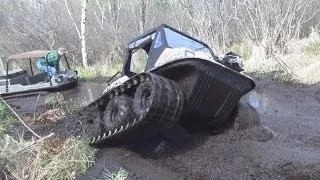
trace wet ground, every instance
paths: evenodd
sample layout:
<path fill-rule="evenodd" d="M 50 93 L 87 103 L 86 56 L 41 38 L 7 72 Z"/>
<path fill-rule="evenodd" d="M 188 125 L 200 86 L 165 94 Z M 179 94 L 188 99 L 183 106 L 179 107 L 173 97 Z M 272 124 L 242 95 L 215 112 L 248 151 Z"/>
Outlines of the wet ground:
<path fill-rule="evenodd" d="M 307 87 L 303 85 L 287 85 L 276 82 L 267 77 L 256 79 L 257 87 L 254 92 L 244 97 L 242 101 L 249 104 L 257 110 L 255 111 L 246 106 L 239 111 L 240 117 L 225 131 L 213 135 L 208 133 L 198 134 L 190 134 L 178 127 L 159 136 L 143 142 L 139 142 L 134 145 L 118 148 L 103 148 L 98 151 L 95 164 L 87 174 L 76 179 L 103 179 L 103 173 L 107 171 L 115 172 L 122 168 L 129 172 L 129 179 L 320 179 L 320 85 L 316 85 Z M 62 93 L 66 99 L 71 99 L 80 105 L 86 104 L 100 94 L 105 86 L 93 83 L 83 83 L 76 89 Z M 43 98 L 33 97 L 26 102 L 33 102 L 44 103 Z M 20 107 L 20 111 L 24 110 L 22 101 L 10 102 Z M 64 131 L 69 131 L 73 126 L 64 126 Z M 30 111 L 34 109 L 28 106 Z"/>
<path fill-rule="evenodd" d="M 76 88 L 69 90 L 56 93 L 39 92 L 31 93 L 33 94 L 22 95 L 21 98 L 10 98 L 5 100 L 20 114 L 29 114 L 36 112 L 44 106 L 46 105 L 45 100 L 46 102 L 46 96 L 59 96 L 59 95 L 63 97 L 63 100 L 68 102 L 73 103 L 79 106 L 84 106 L 95 99 L 100 95 L 101 95 L 104 89 L 105 86 L 106 88 L 106 83 L 100 82 L 80 82 L 78 86 Z"/>

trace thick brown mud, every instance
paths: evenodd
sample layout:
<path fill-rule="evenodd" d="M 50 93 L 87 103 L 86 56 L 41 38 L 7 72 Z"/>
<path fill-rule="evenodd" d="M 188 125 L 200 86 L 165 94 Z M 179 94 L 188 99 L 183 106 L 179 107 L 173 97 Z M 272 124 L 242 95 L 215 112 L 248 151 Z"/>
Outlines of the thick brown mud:
<path fill-rule="evenodd" d="M 151 138 L 122 147 L 106 147 L 99 149 L 96 158 L 96 163 L 85 175 L 81 175 L 76 179 L 105 179 L 104 171 L 117 172 L 121 167 L 129 173 L 129 179 L 289 179 L 320 179 L 320 102 L 319 97 L 320 85 L 307 86 L 303 85 L 288 85 L 275 82 L 270 77 L 256 79 L 257 87 L 253 92 L 242 98 L 243 105 L 239 109 L 238 116 L 222 130 L 217 129 L 211 132 L 191 133 L 178 126 L 156 137 Z M 43 135 L 50 132 L 55 132 L 62 136 L 81 136 L 81 127 L 77 121 L 78 116 L 74 115 L 44 126 L 36 127 L 37 132 Z M 66 97 L 76 100 L 80 104 L 91 100 L 94 95 L 88 95 L 85 89 L 80 91 L 81 95 L 71 91 L 65 93 Z M 96 96 L 100 95 L 98 91 Z M 84 100 L 80 98 L 88 98 Z"/>

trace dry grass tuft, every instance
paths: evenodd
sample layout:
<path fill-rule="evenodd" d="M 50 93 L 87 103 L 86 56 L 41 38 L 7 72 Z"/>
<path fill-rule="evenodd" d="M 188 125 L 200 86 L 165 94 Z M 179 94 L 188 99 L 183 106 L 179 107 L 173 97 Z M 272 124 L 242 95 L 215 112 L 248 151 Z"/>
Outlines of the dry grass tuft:
<path fill-rule="evenodd" d="M 120 169 L 118 172 L 110 172 L 109 170 L 105 170 L 107 171 L 102 174 L 104 174 L 104 178 L 107 180 L 123 180 L 127 179 L 128 175 L 128 173 L 124 170 L 121 168 Z"/>
<path fill-rule="evenodd" d="M 287 54 L 275 53 L 270 57 L 265 57 L 266 49 L 262 45 L 254 46 L 253 49 L 251 58 L 245 63 L 245 68 L 247 72 L 251 72 L 259 74 L 264 74 L 272 72 L 277 72 L 275 78 L 279 80 L 284 82 L 309 84 L 315 84 L 320 82 L 320 57 L 316 54 L 319 53 L 320 55 L 320 52 L 315 52 L 317 48 L 312 46 L 317 46 L 320 42 L 319 34 L 316 32 L 312 32 L 309 37 L 301 40 L 293 39 L 288 42 L 288 50 Z M 307 51 L 304 49 L 310 49 Z M 282 64 L 280 66 L 279 62 Z"/>
<path fill-rule="evenodd" d="M 73 179 L 76 175 L 84 173 L 93 163 L 95 150 L 88 146 L 88 143 L 84 141 L 71 138 L 66 140 L 57 138 L 51 135 L 37 140 L 25 141 L 22 137 L 16 140 L 6 134 L 3 139 L 0 139 L 0 159 L 7 159 L 6 168 L 15 179 L 37 180 L 44 179 Z"/>
<path fill-rule="evenodd" d="M 100 78 L 104 78 L 113 76 L 115 74 L 119 71 L 121 71 L 122 66 L 123 65 L 118 63 L 112 64 L 105 64 L 97 63 L 97 64 L 87 67 L 80 67 L 76 68 L 78 71 L 80 78 L 84 80 L 94 80 Z"/>
<path fill-rule="evenodd" d="M 44 113 L 39 115 L 35 120 L 36 124 L 37 123 L 41 122 L 39 123 L 55 122 L 59 119 L 63 118 L 65 116 L 60 109 L 53 109 L 49 110 Z"/>

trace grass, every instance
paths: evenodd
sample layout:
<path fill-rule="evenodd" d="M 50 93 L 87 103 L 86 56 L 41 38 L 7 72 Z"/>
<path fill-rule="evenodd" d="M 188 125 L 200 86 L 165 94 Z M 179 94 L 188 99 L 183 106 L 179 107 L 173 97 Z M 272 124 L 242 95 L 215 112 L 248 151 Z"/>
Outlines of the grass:
<path fill-rule="evenodd" d="M 228 48 L 228 51 L 232 51 L 239 54 L 244 58 L 245 72 L 252 73 L 258 76 L 263 76 L 272 74 L 277 81 L 283 82 L 291 84 L 300 83 L 309 85 L 319 83 L 320 81 L 320 40 L 318 32 L 312 32 L 309 37 L 302 39 L 292 39 L 288 40 L 286 53 L 282 54 L 283 51 L 278 51 L 276 46 L 270 47 L 265 44 L 271 45 L 269 41 L 264 41 L 259 43 L 247 40 L 245 40 Z M 117 64 L 112 66 L 100 65 L 92 66 L 88 68 L 80 68 L 79 72 L 81 79 L 90 80 L 100 77 L 110 77 L 118 71 L 121 70 L 121 65 Z M 138 72 L 143 70 L 144 65 L 141 54 L 138 53 L 136 59 L 138 61 L 133 61 L 132 68 Z"/>
<path fill-rule="evenodd" d="M 121 168 L 120 169 L 118 172 L 110 172 L 109 170 L 105 170 L 107 171 L 103 173 L 104 175 L 105 180 L 123 180 L 127 179 L 128 175 L 128 173 L 124 170 Z"/>
<path fill-rule="evenodd" d="M 85 173 L 87 169 L 91 167 L 94 162 L 95 149 L 89 146 L 87 141 L 78 139 L 72 137 L 65 139 L 61 139 L 51 134 L 45 137 L 41 137 L 37 140 L 33 138 L 29 140 L 25 140 L 21 134 L 13 137 L 5 133 L 5 129 L 15 120 L 11 115 L 7 113 L 7 109 L 5 103 L 0 102 L 0 113 L 1 117 L 0 121 L 1 127 L 4 131 L 0 137 L 0 180 L 3 174 L 4 175 L 11 179 L 30 179 L 34 180 L 47 179 L 73 179 L 78 175 Z M 47 101 L 48 104 L 56 102 L 57 97 L 50 97 Z M 8 122 L 3 120 L 8 119 Z M 11 117 L 9 118 L 3 118 L 4 117 Z"/>
<path fill-rule="evenodd" d="M 45 97 L 45 104 L 51 108 L 49 109 L 59 109 L 61 114 L 64 115 L 73 113 L 76 110 L 77 106 L 78 105 L 73 104 L 65 99 L 61 93 L 56 93 L 54 94 L 50 94 L 46 96 Z"/>
<path fill-rule="evenodd" d="M 7 108 L 5 104 L 1 101 L 0 102 L 0 138 L 2 138 L 4 136 L 5 130 L 11 126 L 15 122 L 17 122 L 10 113 L 9 113 Z"/>
<path fill-rule="evenodd" d="M 22 137 L 16 140 L 7 135 L 2 139 L 0 139 L 0 145 L 1 149 L 0 154 L 0 159 L 7 159 L 6 167 L 12 176 L 16 179 L 31 179 L 35 180 L 46 179 L 73 179 L 77 175 L 85 173 L 89 167 L 91 167 L 94 162 L 95 149 L 92 149 L 85 141 L 72 138 L 64 140 L 52 136 L 42 138 L 44 139 L 25 141 Z"/>
<path fill-rule="evenodd" d="M 265 56 L 267 50 L 265 47 L 258 45 L 252 46 L 252 52 L 251 56 L 245 63 L 245 72 L 253 73 L 259 76 L 263 76 L 267 74 L 272 74 L 277 81 L 293 84 L 299 83 L 308 85 L 315 84 L 320 82 L 320 70 L 319 72 L 320 64 L 320 42 L 319 35 L 316 33 L 311 35 L 307 38 L 301 39 L 293 39 L 289 40 L 287 44 L 288 50 L 286 54 L 277 53 L 273 53 L 270 57 Z"/>
<path fill-rule="evenodd" d="M 91 66 L 90 66 L 86 68 L 84 67 L 80 67 L 76 68 L 78 71 L 79 77 L 83 80 L 95 80 L 99 78 L 105 78 L 113 76 L 115 74 L 122 69 L 122 64 L 118 64 L 104 65 L 99 64 Z"/>
<path fill-rule="evenodd" d="M 87 67 L 80 66 L 76 68 L 78 72 L 80 79 L 85 80 L 96 80 L 102 78 L 109 78 L 116 74 L 117 72 L 121 72 L 123 66 L 122 61 L 118 62 L 109 64 L 98 63 L 94 65 Z M 147 61 L 146 53 L 141 49 L 132 54 L 131 71 L 138 73 L 143 72 L 145 68 Z"/>
<path fill-rule="evenodd" d="M 250 41 L 245 41 L 241 42 L 242 43 L 232 45 L 229 49 L 229 51 L 232 51 L 241 55 L 244 60 L 249 60 L 252 55 L 252 45 L 248 42 Z"/>
<path fill-rule="evenodd" d="M 45 104 L 49 106 L 55 105 L 56 103 L 54 96 L 50 95 L 49 95 L 45 97 Z"/>
<path fill-rule="evenodd" d="M 305 55 L 308 57 L 312 56 L 310 57 L 319 56 L 320 54 L 320 41 L 315 41 L 317 42 L 313 42 L 308 45 L 307 45 L 303 47 L 302 46 L 302 51 L 304 54 Z"/>
<path fill-rule="evenodd" d="M 55 106 L 59 104 L 61 104 L 65 102 L 63 95 L 59 93 L 54 93 L 56 94 L 50 94 L 45 96 L 45 104 L 48 106 Z"/>

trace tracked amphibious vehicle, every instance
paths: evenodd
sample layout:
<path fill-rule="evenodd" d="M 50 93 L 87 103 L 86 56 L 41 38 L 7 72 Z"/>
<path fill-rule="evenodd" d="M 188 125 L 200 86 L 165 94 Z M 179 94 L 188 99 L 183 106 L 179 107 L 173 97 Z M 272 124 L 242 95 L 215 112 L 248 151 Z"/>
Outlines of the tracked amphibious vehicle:
<path fill-rule="evenodd" d="M 215 56 L 209 46 L 202 42 L 167 25 L 160 25 L 129 42 L 126 56 L 120 78 L 109 85 L 101 96 L 87 106 L 81 111 L 82 127 L 90 138 L 90 145 L 123 144 L 135 139 L 152 136 L 179 123 L 186 128 L 192 128 L 199 125 L 210 127 L 223 123 L 237 105 L 241 97 L 256 87 L 254 81 L 241 73 L 241 62 L 236 54 L 230 53 L 221 58 Z"/>

